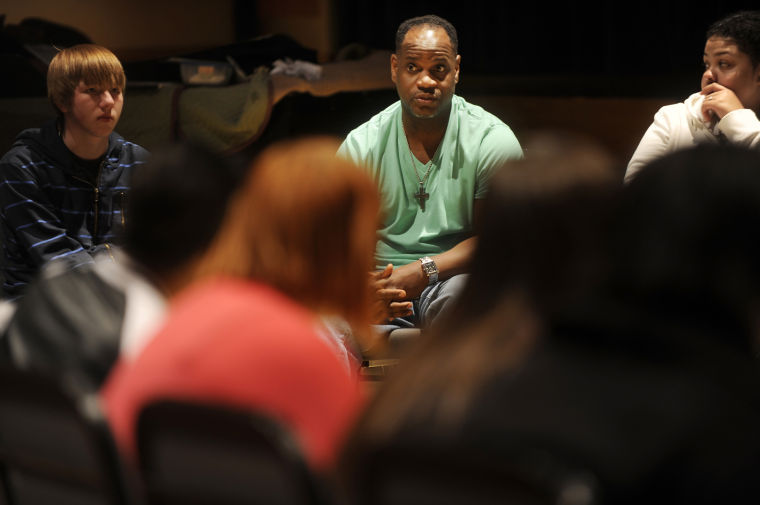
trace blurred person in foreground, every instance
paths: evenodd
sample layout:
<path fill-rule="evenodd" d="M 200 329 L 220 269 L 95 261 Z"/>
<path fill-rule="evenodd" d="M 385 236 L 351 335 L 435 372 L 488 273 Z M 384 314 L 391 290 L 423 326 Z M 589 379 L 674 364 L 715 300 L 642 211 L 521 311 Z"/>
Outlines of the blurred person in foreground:
<path fill-rule="evenodd" d="M 548 157 L 530 143 L 526 160 L 508 165 L 494 176 L 479 231 L 480 240 L 459 315 L 471 308 L 472 320 L 449 322 L 418 343 L 376 395 L 358 423 L 342 455 L 341 474 L 349 498 L 360 499 L 368 488 L 387 493 L 395 471 L 414 475 L 407 465 L 420 458 L 442 475 L 457 461 L 476 461 L 488 469 L 511 468 L 527 482 L 560 469 L 587 476 L 585 492 L 596 503 L 747 503 L 760 494 L 756 471 L 760 462 L 758 382 L 756 355 L 760 293 L 760 243 L 749 231 L 760 227 L 760 153 L 731 146 L 704 146 L 656 160 L 625 188 L 611 182 L 616 174 L 593 151 L 560 143 Z M 558 482 L 537 480 L 538 488 Z"/>
<path fill-rule="evenodd" d="M 360 334 L 369 334 L 372 308 L 367 272 L 371 270 L 379 199 L 374 181 L 353 163 L 336 157 L 337 141 L 330 138 L 308 138 L 273 145 L 261 153 L 252 164 L 249 178 L 230 207 L 222 228 L 198 272 L 209 279 L 195 283 L 175 298 L 164 325 L 135 361 L 119 363 L 102 390 L 108 418 L 118 441 L 128 454 L 133 454 L 136 420 L 141 408 L 155 399 L 177 397 L 256 409 L 280 421 L 293 432 L 308 462 L 318 471 L 331 467 L 336 449 L 361 404 L 362 394 L 356 373 L 348 370 L 336 351 L 336 341 L 325 338 L 324 318 L 337 317 L 345 321 Z"/>
<path fill-rule="evenodd" d="M 98 390 L 117 358 L 130 360 L 136 357 L 162 322 L 169 299 L 195 278 L 195 267 L 212 241 L 226 212 L 227 202 L 243 180 L 247 166 L 237 159 L 217 154 L 199 145 L 184 142 L 157 147 L 148 162 L 135 168 L 131 181 L 130 198 L 124 211 L 129 218 L 125 231 L 123 248 L 94 255 L 93 261 L 72 270 L 59 262 L 46 263 L 38 276 L 27 286 L 25 296 L 19 299 L 2 340 L 2 358 L 14 366 L 54 376 L 76 392 Z"/>

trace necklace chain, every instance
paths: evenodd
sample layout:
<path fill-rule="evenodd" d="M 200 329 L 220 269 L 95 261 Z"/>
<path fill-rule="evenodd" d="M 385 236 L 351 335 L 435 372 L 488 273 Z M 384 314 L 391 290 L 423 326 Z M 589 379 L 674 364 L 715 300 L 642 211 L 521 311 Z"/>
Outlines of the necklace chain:
<path fill-rule="evenodd" d="M 407 145 L 413 169 L 419 184 L 418 192 L 413 195 L 418 201 L 422 211 L 425 211 L 425 201 L 429 198 L 429 194 L 425 192 L 424 185 L 433 167 L 433 159 L 431 158 L 425 165 L 427 168 L 423 176 L 420 177 L 414 158 L 415 158 L 410 145 L 408 135 L 407 138 Z M 404 131 L 406 135 L 406 128 L 404 124 Z"/>
<path fill-rule="evenodd" d="M 417 169 L 416 164 L 414 160 L 414 156 L 411 150 L 411 147 L 409 147 L 409 151 L 410 157 L 415 174 L 418 181 L 420 185 L 424 185 L 428 177 L 431 172 L 433 165 L 432 163 L 433 159 L 429 160 L 427 164 L 424 165 L 428 167 L 427 168 L 422 178 L 421 179 Z"/>
<path fill-rule="evenodd" d="M 414 162 L 414 157 L 409 140 L 408 134 L 406 132 L 406 126 L 402 118 L 402 124 L 407 141 L 407 145 L 410 157 L 415 174 L 418 181 L 421 186 L 425 186 L 424 185 L 427 179 L 430 174 L 433 167 L 432 158 L 425 165 L 427 168 L 422 178 L 421 179 L 417 170 L 415 160 Z"/>

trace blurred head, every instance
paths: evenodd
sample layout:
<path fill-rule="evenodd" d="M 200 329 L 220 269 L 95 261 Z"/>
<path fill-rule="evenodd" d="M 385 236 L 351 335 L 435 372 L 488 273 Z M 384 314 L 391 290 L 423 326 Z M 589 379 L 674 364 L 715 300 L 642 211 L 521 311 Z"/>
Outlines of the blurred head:
<path fill-rule="evenodd" d="M 478 241 L 470 267 L 470 277 L 456 307 L 448 317 L 428 332 L 404 356 L 402 365 L 386 381 L 360 423 L 356 436 L 377 440 L 389 435 L 406 422 L 425 422 L 431 430 L 457 422 L 480 387 L 494 374 L 507 373 L 518 366 L 533 347 L 542 331 L 543 319 L 573 303 L 575 297 L 593 289 L 604 274 L 604 240 L 615 199 L 622 184 L 622 174 L 606 151 L 593 142 L 566 134 L 540 133 L 526 138 L 527 158 L 506 163 L 492 177 L 481 218 L 475 225 Z"/>
<path fill-rule="evenodd" d="M 704 145 L 668 155 L 649 164 L 624 191 L 615 243 L 617 268 L 612 279 L 619 297 L 654 319 L 673 326 L 719 332 L 723 341 L 734 340 L 741 347 L 753 346 L 752 335 L 757 331 L 756 310 L 760 296 L 760 243 L 755 232 L 760 225 L 760 152 L 733 146 L 713 146 Z"/>
<path fill-rule="evenodd" d="M 208 248 L 220 225 L 231 196 L 242 183 L 247 168 L 240 162 L 217 154 L 200 146 L 189 143 L 177 143 L 160 147 L 152 152 L 150 160 L 134 170 L 131 180 L 131 190 L 126 212 L 125 249 L 134 260 L 141 266 L 161 285 L 198 259 Z"/>
<path fill-rule="evenodd" d="M 62 50 L 55 55 L 49 66 L 47 74 L 47 87 L 49 100 L 59 115 L 71 109 L 75 92 L 80 85 L 84 86 L 83 91 L 92 88 L 102 92 L 106 91 L 121 98 L 126 84 L 126 77 L 121 64 L 115 55 L 104 47 L 92 44 L 80 44 Z"/>
<path fill-rule="evenodd" d="M 366 325 L 369 320 L 369 298 L 368 273 L 372 270 L 379 208 L 379 197 L 375 183 L 367 172 L 349 161 L 335 156 L 339 143 L 336 138 L 314 137 L 279 143 L 267 148 L 254 160 L 248 180 L 230 209 L 208 262 L 211 272 L 250 277 L 270 285 L 320 314 L 338 315 L 358 325 Z"/>
<path fill-rule="evenodd" d="M 609 153 L 597 144 L 587 139 L 565 133 L 538 132 L 525 138 L 527 154 L 524 159 L 508 162 L 492 176 L 480 219 L 474 224 L 478 243 L 470 268 L 470 275 L 459 309 L 451 324 L 480 317 L 489 305 L 488 300 L 500 299 L 506 293 L 518 291 L 525 293 L 538 310 L 548 315 L 593 286 L 603 276 L 605 228 L 611 215 L 609 211 L 619 187 L 620 172 Z"/>

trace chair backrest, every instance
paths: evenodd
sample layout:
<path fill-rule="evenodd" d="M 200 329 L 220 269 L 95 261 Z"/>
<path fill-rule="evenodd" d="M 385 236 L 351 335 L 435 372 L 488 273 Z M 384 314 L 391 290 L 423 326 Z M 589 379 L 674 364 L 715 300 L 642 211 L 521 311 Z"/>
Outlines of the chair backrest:
<path fill-rule="evenodd" d="M 245 409 L 167 399 L 148 404 L 139 414 L 137 428 L 137 439 L 139 463 L 149 502 L 153 504 L 207 504 L 224 505 L 231 504 L 302 505 L 322 502 L 323 495 L 315 475 L 308 469 L 301 452 L 288 430 L 271 417 Z"/>
<path fill-rule="evenodd" d="M 574 505 L 592 505 L 598 502 L 597 482 L 594 476 L 580 467 L 569 465 L 553 454 L 538 450 L 523 450 L 500 454 L 441 445 L 392 445 L 368 451 L 357 464 L 350 484 L 354 489 L 347 494 L 347 501 L 353 505 Z"/>
<path fill-rule="evenodd" d="M 69 394 L 62 385 L 50 378 L 29 372 L 2 367 L 0 371 L 0 462 L 7 503 L 14 505 L 56 504 L 106 504 L 121 505 L 127 503 L 123 467 L 116 446 L 94 396 Z"/>

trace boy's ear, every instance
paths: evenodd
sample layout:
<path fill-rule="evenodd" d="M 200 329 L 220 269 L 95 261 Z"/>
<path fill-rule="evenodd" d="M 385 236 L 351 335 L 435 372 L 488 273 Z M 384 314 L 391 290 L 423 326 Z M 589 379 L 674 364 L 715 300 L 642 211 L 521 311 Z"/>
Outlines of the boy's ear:
<path fill-rule="evenodd" d="M 62 103 L 59 101 L 54 101 L 54 103 L 58 110 L 62 113 L 68 113 L 69 111 L 69 106 L 66 104 Z"/>

